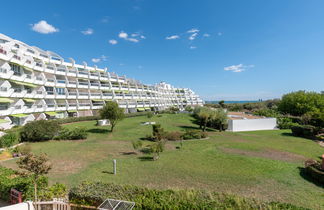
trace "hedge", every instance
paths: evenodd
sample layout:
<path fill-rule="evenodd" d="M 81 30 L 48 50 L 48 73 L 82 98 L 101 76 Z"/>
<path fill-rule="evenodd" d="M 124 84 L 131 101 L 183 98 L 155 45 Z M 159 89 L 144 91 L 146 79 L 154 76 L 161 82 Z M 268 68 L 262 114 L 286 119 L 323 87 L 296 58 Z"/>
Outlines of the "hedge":
<path fill-rule="evenodd" d="M 0 199 L 2 200 L 9 201 L 10 192 L 11 188 L 13 188 L 21 192 L 23 192 L 23 200 L 33 200 L 34 192 L 34 188 L 31 177 L 27 176 L 22 176 L 15 171 L 11 169 L 0 167 Z M 48 180 L 47 178 L 42 176 L 39 180 L 38 183 L 38 187 L 41 188 L 46 188 L 48 184 Z"/>
<path fill-rule="evenodd" d="M 99 206 L 102 202 L 108 198 L 135 202 L 135 209 L 281 209 L 302 210 L 307 208 L 293 206 L 295 205 L 275 202 L 262 202 L 252 199 L 243 198 L 232 195 L 221 194 L 195 190 L 160 190 L 136 187 L 127 185 L 123 186 L 110 183 L 96 182 L 84 182 L 79 185 L 71 189 L 69 193 L 69 199 L 72 203 L 84 205 Z"/>
<path fill-rule="evenodd" d="M 294 136 L 303 137 L 313 137 L 317 134 L 317 130 L 316 127 L 309 125 L 295 125 L 297 126 L 292 126 L 291 129 L 292 133 Z"/>
<path fill-rule="evenodd" d="M 307 160 L 305 163 L 305 170 L 306 174 L 310 176 L 315 182 L 320 183 L 324 185 L 324 170 L 321 169 L 321 164 L 318 162 L 314 160 Z"/>

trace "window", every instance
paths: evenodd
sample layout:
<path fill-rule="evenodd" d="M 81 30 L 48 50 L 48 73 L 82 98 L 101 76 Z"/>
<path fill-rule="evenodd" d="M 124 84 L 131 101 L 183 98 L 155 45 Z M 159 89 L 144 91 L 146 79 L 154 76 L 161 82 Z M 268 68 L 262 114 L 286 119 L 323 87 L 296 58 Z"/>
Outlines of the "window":
<path fill-rule="evenodd" d="M 65 95 L 65 88 L 56 88 L 56 93 L 59 95 Z"/>

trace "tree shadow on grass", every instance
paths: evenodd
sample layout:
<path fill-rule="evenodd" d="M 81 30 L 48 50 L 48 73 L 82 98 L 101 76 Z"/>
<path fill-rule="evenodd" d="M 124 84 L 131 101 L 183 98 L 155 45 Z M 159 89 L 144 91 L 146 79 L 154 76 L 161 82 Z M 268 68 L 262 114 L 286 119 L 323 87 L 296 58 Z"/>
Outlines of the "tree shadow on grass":
<path fill-rule="evenodd" d="M 283 136 L 294 136 L 292 135 L 294 134 L 290 133 L 285 132 L 285 133 L 280 134 Z"/>
<path fill-rule="evenodd" d="M 107 170 L 101 172 L 103 173 L 110 174 L 115 174 L 113 172 L 109 171 L 105 171 Z"/>
<path fill-rule="evenodd" d="M 142 156 L 137 158 L 140 159 L 142 161 L 153 161 L 153 157 L 149 156 Z"/>
<path fill-rule="evenodd" d="M 131 151 L 133 152 L 120 152 L 121 155 L 136 155 L 138 153 Z"/>
<path fill-rule="evenodd" d="M 324 188 L 324 184 L 322 184 L 316 181 L 306 173 L 306 169 L 302 167 L 298 167 L 299 171 L 300 171 L 299 173 L 301 177 L 307 181 L 312 183 L 319 187 L 320 187 Z"/>
<path fill-rule="evenodd" d="M 111 132 L 107 129 L 99 128 L 93 128 L 95 129 L 91 129 L 87 130 L 87 132 L 94 133 L 107 133 Z"/>

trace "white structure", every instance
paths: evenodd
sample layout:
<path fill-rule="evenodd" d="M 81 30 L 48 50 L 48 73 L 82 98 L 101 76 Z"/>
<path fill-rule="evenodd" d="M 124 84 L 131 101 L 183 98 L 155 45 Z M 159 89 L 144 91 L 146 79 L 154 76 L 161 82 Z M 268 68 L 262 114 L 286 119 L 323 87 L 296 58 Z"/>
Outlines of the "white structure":
<path fill-rule="evenodd" d="M 96 115 L 98 110 L 108 101 L 116 101 L 120 107 L 125 108 L 126 112 L 131 112 L 153 110 L 162 110 L 172 106 L 175 106 L 181 109 L 188 105 L 193 106 L 202 105 L 203 101 L 192 90 L 185 88 L 177 88 L 165 83 L 161 83 L 154 85 L 146 85 L 141 83 L 136 80 L 127 78 L 108 71 L 107 69 L 100 69 L 95 66 L 90 68 L 85 62 L 82 64 L 76 64 L 72 58 L 68 63 L 61 57 L 55 53 L 30 46 L 24 43 L 1 34 L 0 35 L 0 127 L 5 128 L 15 125 L 23 125 L 28 121 L 53 118 L 61 118 L 71 116 L 87 116 Z"/>
<path fill-rule="evenodd" d="M 241 131 L 247 131 L 266 130 L 273 130 L 277 128 L 277 119 L 275 118 L 267 118 L 256 116 L 246 114 L 238 112 L 229 112 L 228 115 L 229 118 L 228 123 L 228 131 L 236 132 Z"/>

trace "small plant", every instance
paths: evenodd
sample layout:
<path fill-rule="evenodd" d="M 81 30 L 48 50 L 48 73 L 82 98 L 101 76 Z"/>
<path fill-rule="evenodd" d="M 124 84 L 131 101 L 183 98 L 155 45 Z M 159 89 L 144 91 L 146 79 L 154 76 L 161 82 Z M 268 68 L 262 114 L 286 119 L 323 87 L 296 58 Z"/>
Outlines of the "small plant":
<path fill-rule="evenodd" d="M 152 112 L 148 112 L 147 114 L 147 118 L 152 118 L 153 117 L 153 113 Z"/>
<path fill-rule="evenodd" d="M 152 154 L 153 154 L 153 160 L 155 161 L 159 159 L 160 155 L 160 153 L 164 151 L 165 145 L 165 141 L 159 141 L 155 143 L 148 146 L 148 152 Z"/>
<path fill-rule="evenodd" d="M 208 136 L 206 132 L 204 132 L 197 130 L 187 129 L 183 135 L 182 134 L 182 138 L 185 140 L 192 139 L 197 139 L 206 138 Z"/>
<path fill-rule="evenodd" d="M 137 150 L 141 149 L 143 145 L 142 141 L 138 140 L 136 141 L 132 141 L 132 145 L 135 150 Z"/>
<path fill-rule="evenodd" d="M 165 137 L 166 139 L 171 141 L 182 140 L 183 133 L 182 133 L 178 131 L 175 131 L 171 132 L 167 132 L 165 135 Z"/>
<path fill-rule="evenodd" d="M 5 147 L 7 148 L 12 146 L 16 143 L 18 143 L 18 138 L 16 134 L 14 133 L 10 133 L 6 134 L 0 138 L 0 148 Z"/>
<path fill-rule="evenodd" d="M 153 124 L 152 127 L 153 133 L 152 131 L 153 137 L 155 140 L 156 141 L 160 141 L 165 138 L 165 132 L 161 125 L 159 124 Z"/>

